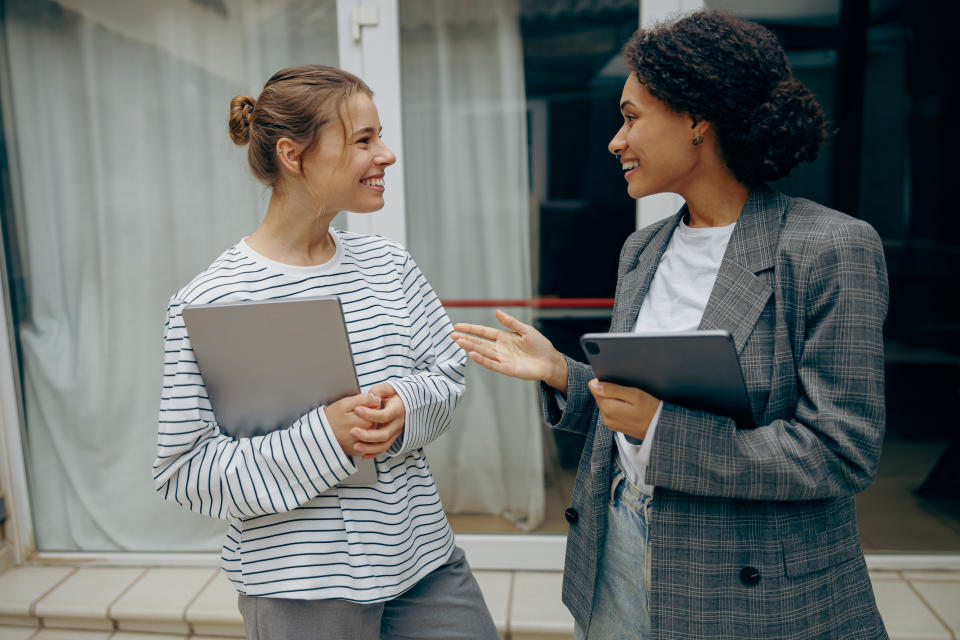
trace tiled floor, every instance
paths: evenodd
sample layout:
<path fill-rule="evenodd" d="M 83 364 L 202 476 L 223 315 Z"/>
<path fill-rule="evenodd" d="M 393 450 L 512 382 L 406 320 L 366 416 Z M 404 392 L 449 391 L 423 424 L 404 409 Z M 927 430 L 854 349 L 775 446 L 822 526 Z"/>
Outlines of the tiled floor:
<path fill-rule="evenodd" d="M 244 637 L 233 589 L 216 568 L 41 567 L 16 567 L 0 575 L 0 640 L 207 640 Z M 921 572 L 872 571 L 871 576 L 881 612 L 892 640 L 958 640 L 960 634 L 960 571 Z M 503 638 L 513 640 L 567 640 L 572 638 L 573 621 L 560 601 L 560 572 L 477 571 L 476 576 Z"/>

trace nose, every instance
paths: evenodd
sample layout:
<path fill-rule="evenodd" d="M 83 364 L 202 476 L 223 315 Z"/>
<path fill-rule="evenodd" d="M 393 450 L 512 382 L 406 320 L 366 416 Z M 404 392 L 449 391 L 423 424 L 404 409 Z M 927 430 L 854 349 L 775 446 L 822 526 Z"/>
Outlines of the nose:
<path fill-rule="evenodd" d="M 375 155 L 374 159 L 377 165 L 384 166 L 384 167 L 389 166 L 395 163 L 397 158 L 393 152 L 380 140 L 379 147 Z"/>
<path fill-rule="evenodd" d="M 626 147 L 626 138 L 625 131 L 626 125 L 624 124 L 616 133 L 608 144 L 608 149 L 610 153 L 618 156 L 622 154 Z"/>

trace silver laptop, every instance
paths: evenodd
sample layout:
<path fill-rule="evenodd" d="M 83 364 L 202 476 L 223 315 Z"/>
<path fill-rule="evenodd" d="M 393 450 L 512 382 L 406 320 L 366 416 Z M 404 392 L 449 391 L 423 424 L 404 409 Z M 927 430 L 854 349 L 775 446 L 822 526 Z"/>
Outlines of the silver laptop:
<path fill-rule="evenodd" d="M 250 437 L 289 427 L 294 421 L 314 408 L 360 392 L 341 306 L 336 295 L 275 300 L 188 305 L 183 311 L 183 317 L 215 416 L 222 431 L 234 437 Z M 340 485 L 373 484 L 377 479 L 374 461 L 353 457 L 359 470 Z"/>

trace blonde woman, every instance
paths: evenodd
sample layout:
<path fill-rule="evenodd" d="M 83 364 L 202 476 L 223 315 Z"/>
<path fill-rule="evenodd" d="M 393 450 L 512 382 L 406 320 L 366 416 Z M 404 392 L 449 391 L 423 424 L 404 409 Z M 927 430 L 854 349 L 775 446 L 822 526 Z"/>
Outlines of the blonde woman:
<path fill-rule="evenodd" d="M 456 546 L 422 448 L 449 428 L 451 415 L 464 389 L 464 356 L 449 337 L 452 328 L 441 304 L 408 252 L 387 238 L 340 231 L 329 225 L 339 211 L 372 212 L 384 207 L 385 173 L 397 159 L 380 138 L 380 122 L 371 91 L 359 78 L 333 67 L 310 65 L 282 69 L 268 81 L 258 99 L 238 95 L 230 105 L 230 134 L 235 143 L 247 146 L 251 171 L 273 190 L 264 221 L 171 298 L 165 330 L 165 367 L 154 475 L 158 492 L 190 510 L 231 522 L 222 550 L 222 568 L 237 590 L 247 636 L 252 640 L 427 638 L 493 639 L 499 637 L 462 550 Z M 314 296 L 340 296 L 362 393 L 312 410 L 286 428 L 262 436 L 235 439 L 220 433 L 180 313 L 186 304 Z M 339 485 L 357 470 L 350 455 L 374 459 L 378 481 L 371 485 Z"/>

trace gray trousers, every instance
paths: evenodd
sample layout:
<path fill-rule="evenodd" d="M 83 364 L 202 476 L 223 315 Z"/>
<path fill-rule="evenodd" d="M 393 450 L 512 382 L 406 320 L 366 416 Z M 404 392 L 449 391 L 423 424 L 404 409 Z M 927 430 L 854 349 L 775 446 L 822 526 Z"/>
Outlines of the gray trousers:
<path fill-rule="evenodd" d="M 415 586 L 392 600 L 368 604 L 360 604 L 338 599 L 318 600 L 297 600 L 239 595 L 238 607 L 242 616 L 248 640 L 466 640 L 499 640 L 499 635 L 462 550 L 456 546 L 447 562 L 420 580 Z"/>

